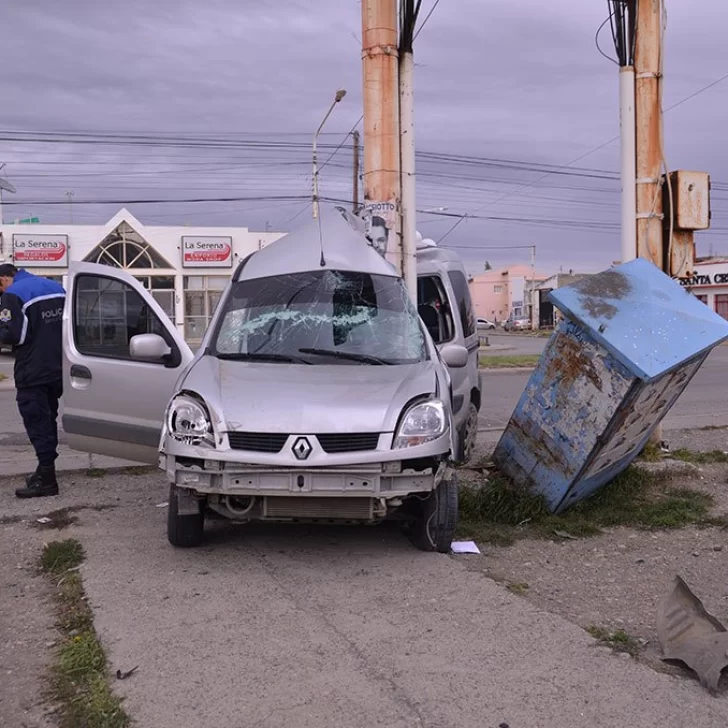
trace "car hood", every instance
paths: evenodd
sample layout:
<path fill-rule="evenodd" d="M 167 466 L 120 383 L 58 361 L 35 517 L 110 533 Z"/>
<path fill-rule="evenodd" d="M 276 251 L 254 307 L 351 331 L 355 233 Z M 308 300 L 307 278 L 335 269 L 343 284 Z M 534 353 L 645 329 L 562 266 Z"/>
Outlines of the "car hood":
<path fill-rule="evenodd" d="M 393 432 L 405 405 L 416 396 L 435 394 L 437 387 L 436 365 L 433 360 L 411 365 L 294 365 L 274 363 L 223 361 L 211 356 L 203 356 L 191 367 L 180 389 L 196 392 L 204 398 L 219 429 L 231 431 L 301 434 L 368 432 Z"/>

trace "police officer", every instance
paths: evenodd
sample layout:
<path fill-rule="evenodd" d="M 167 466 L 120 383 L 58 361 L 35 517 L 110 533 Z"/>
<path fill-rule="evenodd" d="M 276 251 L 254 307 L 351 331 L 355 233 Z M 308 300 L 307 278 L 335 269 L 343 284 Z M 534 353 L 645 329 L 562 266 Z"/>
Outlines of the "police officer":
<path fill-rule="evenodd" d="M 16 497 L 25 498 L 59 495 L 55 469 L 58 440 L 57 419 L 59 403 L 62 393 L 62 318 L 65 299 L 65 292 L 62 286 L 48 279 L 33 275 L 10 264 L 0 264 L 0 342 L 13 346 L 15 355 L 14 375 L 17 392 L 17 405 L 29 438 L 35 450 L 38 461 L 37 470 L 26 478 L 26 487 L 16 490 Z"/>

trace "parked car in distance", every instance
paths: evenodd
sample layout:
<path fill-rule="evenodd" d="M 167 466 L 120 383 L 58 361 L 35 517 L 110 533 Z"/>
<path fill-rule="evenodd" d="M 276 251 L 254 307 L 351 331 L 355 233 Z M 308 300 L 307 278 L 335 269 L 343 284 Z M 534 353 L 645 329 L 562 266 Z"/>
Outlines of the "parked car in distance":
<path fill-rule="evenodd" d="M 477 318 L 477 327 L 480 329 L 493 330 L 496 328 L 496 324 L 484 318 Z"/>
<path fill-rule="evenodd" d="M 530 319 L 521 317 L 517 318 L 513 318 L 509 317 L 503 324 L 503 329 L 506 331 L 523 331 L 532 329 Z"/>

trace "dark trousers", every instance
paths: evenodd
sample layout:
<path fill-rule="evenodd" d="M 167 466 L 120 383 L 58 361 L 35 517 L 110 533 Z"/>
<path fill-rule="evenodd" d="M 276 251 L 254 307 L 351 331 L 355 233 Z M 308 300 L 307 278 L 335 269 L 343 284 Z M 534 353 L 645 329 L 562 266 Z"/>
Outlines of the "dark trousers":
<path fill-rule="evenodd" d="M 62 382 L 56 382 L 18 389 L 16 399 L 19 411 L 28 436 L 35 450 L 40 466 L 52 466 L 57 458 L 58 434 L 57 419 L 60 399 L 62 395 Z"/>

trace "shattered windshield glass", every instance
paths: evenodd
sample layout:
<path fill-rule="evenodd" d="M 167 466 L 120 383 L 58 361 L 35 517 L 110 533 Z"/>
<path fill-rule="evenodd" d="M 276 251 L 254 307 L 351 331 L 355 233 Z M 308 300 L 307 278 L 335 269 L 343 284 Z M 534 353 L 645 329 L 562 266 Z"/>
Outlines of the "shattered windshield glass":
<path fill-rule="evenodd" d="M 231 359 L 290 362 L 310 364 L 343 364 L 386 365 L 415 363 L 427 359 L 427 352 L 419 319 L 400 278 L 363 273 L 322 270 L 241 281 L 234 284 L 226 302 L 213 349 L 217 357 Z"/>

